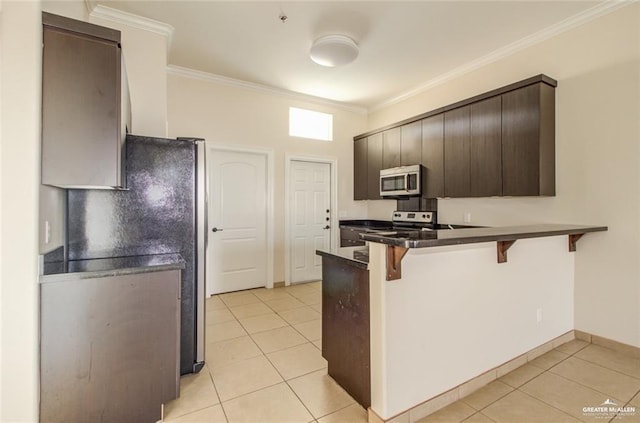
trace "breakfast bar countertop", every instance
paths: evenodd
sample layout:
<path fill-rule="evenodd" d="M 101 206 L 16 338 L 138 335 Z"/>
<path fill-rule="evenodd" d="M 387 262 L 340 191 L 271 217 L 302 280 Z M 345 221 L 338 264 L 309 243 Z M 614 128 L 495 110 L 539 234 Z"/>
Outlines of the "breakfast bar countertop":
<path fill-rule="evenodd" d="M 337 249 L 325 250 L 316 250 L 316 254 L 325 257 L 329 257 L 338 259 L 346 264 L 364 269 L 367 269 L 369 260 L 368 247 L 361 247 L 342 247 Z"/>
<path fill-rule="evenodd" d="M 533 224 L 535 225 L 466 228 L 447 230 L 407 231 L 398 231 L 393 235 L 384 235 L 372 233 L 362 233 L 360 237 L 366 241 L 380 243 L 392 246 L 407 248 L 421 248 L 498 241 L 511 241 L 520 239 L 566 235 L 578 235 L 593 232 L 608 231 L 607 226 L 593 226 L 562 224 Z"/>

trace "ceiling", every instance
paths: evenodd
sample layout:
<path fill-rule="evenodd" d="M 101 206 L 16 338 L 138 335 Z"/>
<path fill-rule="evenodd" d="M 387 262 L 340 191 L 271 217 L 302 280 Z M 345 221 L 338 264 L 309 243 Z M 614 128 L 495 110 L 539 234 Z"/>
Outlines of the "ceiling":
<path fill-rule="evenodd" d="M 541 38 L 541 33 L 551 33 L 608 4 L 600 1 L 561 0 L 547 1 L 307 1 L 282 2 L 262 1 L 119 1 L 100 0 L 91 2 L 169 24 L 174 28 L 168 59 L 169 64 L 271 87 L 328 99 L 371 110 L 487 56 L 507 51 L 516 44 Z M 310 60 L 309 49 L 315 38 L 332 33 L 345 34 L 354 39 L 360 48 L 360 54 L 354 62 L 339 68 L 323 68 Z M 288 17 L 285 23 L 280 20 L 281 13 Z"/>

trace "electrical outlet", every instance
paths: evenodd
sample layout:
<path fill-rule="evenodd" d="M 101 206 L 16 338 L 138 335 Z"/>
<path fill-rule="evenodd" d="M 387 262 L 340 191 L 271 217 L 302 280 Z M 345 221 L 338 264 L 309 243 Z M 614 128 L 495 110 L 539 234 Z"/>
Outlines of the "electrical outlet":
<path fill-rule="evenodd" d="M 49 244 L 50 243 L 51 233 L 51 229 L 49 221 L 45 221 L 45 244 Z"/>
<path fill-rule="evenodd" d="M 542 308 L 538 308 L 536 311 L 536 318 L 538 323 L 542 322 L 543 318 L 543 312 Z"/>
<path fill-rule="evenodd" d="M 466 223 L 471 223 L 471 213 L 469 212 L 465 212 L 463 215 L 463 222 Z"/>

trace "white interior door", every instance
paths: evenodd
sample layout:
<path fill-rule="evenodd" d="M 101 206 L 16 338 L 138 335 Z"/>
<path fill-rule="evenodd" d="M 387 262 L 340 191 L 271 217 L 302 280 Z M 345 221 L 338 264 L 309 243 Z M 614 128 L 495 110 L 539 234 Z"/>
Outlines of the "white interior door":
<path fill-rule="evenodd" d="M 328 249 L 330 245 L 330 211 L 331 164 L 325 163 L 293 160 L 290 164 L 289 185 L 290 238 L 289 243 L 290 278 L 291 282 L 298 282 L 320 280 L 322 275 L 322 259 L 315 254 L 316 249 Z"/>
<path fill-rule="evenodd" d="M 208 295 L 265 286 L 267 282 L 267 157 L 261 154 L 229 151 L 213 150 L 209 155 L 210 194 L 209 199 L 209 267 Z"/>

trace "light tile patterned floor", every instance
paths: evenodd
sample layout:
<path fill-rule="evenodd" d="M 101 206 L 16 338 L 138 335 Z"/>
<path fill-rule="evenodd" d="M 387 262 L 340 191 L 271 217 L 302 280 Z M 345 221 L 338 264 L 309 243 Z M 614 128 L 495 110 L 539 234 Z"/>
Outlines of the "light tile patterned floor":
<path fill-rule="evenodd" d="M 175 423 L 201 422 L 214 423 L 258 422 L 263 423 L 316 422 L 367 423 L 367 412 L 327 375 L 327 364 L 321 355 L 321 282 L 316 282 L 268 290 L 259 289 L 219 295 L 207 299 L 206 365 L 198 375 L 185 375 L 181 380 L 181 397 L 165 406 L 165 421 Z"/>
<path fill-rule="evenodd" d="M 455 423 L 463 422 L 468 423 L 498 422 L 510 423 L 603 422 L 624 423 L 640 422 L 640 359 L 579 340 L 574 340 L 555 349 L 520 367 L 464 398 L 417 422 L 434 423 L 438 422 Z M 607 400 L 615 402 L 618 407 L 636 407 L 636 414 L 623 416 L 610 413 L 598 415 L 584 411 L 584 407 L 599 407 Z"/>
<path fill-rule="evenodd" d="M 206 366 L 199 374 L 183 376 L 181 380 L 181 397 L 165 406 L 165 421 L 175 423 L 234 423 L 238 422 L 273 423 L 315 422 L 322 423 L 367 423 L 367 413 L 327 375 L 326 362 L 321 356 L 321 282 L 270 289 L 259 289 L 219 295 L 207 300 L 207 325 Z M 574 339 L 496 380 L 468 396 L 419 421 L 423 423 L 484 423 L 489 422 L 510 423 L 602 422 L 625 423 L 640 422 L 640 359 Z M 597 416 L 584 413 L 583 408 L 600 406 L 607 399 L 621 406 L 636 407 L 637 413 L 631 416 Z"/>

